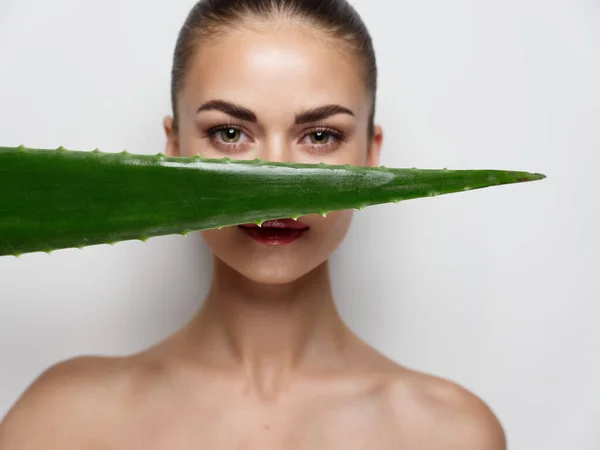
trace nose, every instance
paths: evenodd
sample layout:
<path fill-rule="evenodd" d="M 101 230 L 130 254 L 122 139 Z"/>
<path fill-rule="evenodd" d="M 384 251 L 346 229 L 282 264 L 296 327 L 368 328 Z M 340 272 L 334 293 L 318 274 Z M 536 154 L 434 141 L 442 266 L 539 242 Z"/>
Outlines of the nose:
<path fill-rule="evenodd" d="M 293 148 L 290 142 L 287 141 L 286 137 L 282 134 L 278 134 L 270 136 L 264 140 L 263 144 L 259 147 L 259 158 L 264 161 L 275 162 L 295 162 Z"/>

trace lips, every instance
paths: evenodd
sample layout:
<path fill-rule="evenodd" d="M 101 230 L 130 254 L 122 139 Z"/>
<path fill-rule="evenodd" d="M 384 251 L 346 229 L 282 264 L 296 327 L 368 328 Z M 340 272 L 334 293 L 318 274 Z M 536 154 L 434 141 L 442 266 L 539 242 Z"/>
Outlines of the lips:
<path fill-rule="evenodd" d="M 245 224 L 238 227 L 244 233 L 257 242 L 268 245 L 286 245 L 298 239 L 308 231 L 309 227 L 301 222 L 291 219 L 278 219 L 264 222 L 261 226 L 254 224 Z"/>

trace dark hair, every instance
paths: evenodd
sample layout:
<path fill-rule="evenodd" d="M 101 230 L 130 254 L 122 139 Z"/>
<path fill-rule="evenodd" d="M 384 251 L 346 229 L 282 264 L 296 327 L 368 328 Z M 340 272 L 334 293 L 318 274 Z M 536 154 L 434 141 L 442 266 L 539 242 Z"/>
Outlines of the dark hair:
<path fill-rule="evenodd" d="M 177 128 L 177 102 L 176 97 L 181 88 L 199 39 L 208 38 L 238 25 L 248 18 L 297 18 L 305 20 L 330 34 L 344 44 L 358 56 L 361 62 L 366 86 L 372 96 L 372 107 L 369 122 L 369 136 L 373 135 L 375 103 L 377 86 L 377 65 L 371 37 L 360 16 L 346 0 L 200 0 L 192 9 L 179 33 L 174 54 L 171 85 L 171 97 L 174 119 L 174 128 Z"/>

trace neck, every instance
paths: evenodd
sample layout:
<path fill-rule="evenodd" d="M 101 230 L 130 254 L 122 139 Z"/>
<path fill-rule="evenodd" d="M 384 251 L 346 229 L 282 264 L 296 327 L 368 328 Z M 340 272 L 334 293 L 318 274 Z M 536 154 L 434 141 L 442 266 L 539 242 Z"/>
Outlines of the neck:
<path fill-rule="evenodd" d="M 219 365 L 228 362 L 239 363 L 248 373 L 266 372 L 288 373 L 302 365 L 320 365 L 339 354 L 347 335 L 347 330 L 336 310 L 332 296 L 328 265 L 325 263 L 303 277 L 288 284 L 270 285 L 256 283 L 244 277 L 220 261 L 215 259 L 212 284 L 204 306 L 194 323 L 194 329 L 202 331 L 198 335 L 203 349 L 213 362 L 219 361 Z"/>

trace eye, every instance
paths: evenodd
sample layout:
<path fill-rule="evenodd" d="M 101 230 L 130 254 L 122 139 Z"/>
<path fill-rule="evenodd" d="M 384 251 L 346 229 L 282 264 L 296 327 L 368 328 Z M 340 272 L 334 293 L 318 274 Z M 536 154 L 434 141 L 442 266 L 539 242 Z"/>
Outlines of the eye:
<path fill-rule="evenodd" d="M 208 137 L 213 146 L 222 151 L 232 152 L 233 151 L 238 152 L 246 148 L 253 140 L 245 133 L 241 127 L 231 124 L 221 124 L 206 130 L 206 137 Z"/>
<path fill-rule="evenodd" d="M 343 133 L 333 129 L 325 128 L 317 128 L 319 129 L 314 129 L 303 136 L 301 143 L 305 144 L 310 152 L 317 152 L 321 154 L 326 151 L 329 152 L 338 148 L 345 141 L 345 136 Z"/>
<path fill-rule="evenodd" d="M 222 129 L 217 132 L 218 135 L 224 142 L 229 143 L 237 143 L 240 139 L 241 135 L 241 131 L 237 129 L 233 128 L 225 128 L 227 129 Z"/>
<path fill-rule="evenodd" d="M 330 139 L 334 136 L 329 132 L 325 131 L 317 131 L 310 133 L 308 136 L 309 139 L 311 144 L 317 145 L 321 145 L 329 143 Z"/>

